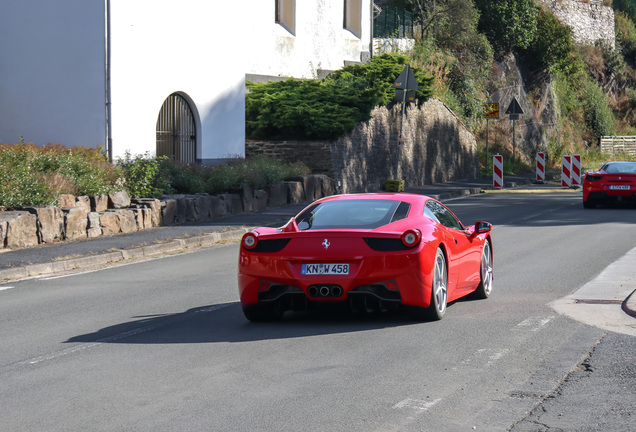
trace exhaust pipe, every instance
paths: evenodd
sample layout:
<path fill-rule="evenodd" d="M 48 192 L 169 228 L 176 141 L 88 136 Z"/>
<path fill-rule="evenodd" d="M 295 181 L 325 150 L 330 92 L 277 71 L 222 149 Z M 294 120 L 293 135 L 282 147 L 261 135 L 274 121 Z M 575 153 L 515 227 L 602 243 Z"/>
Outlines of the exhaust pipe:
<path fill-rule="evenodd" d="M 338 298 L 342 296 L 344 292 L 341 286 L 337 285 L 328 284 L 326 285 L 312 285 L 308 287 L 307 292 L 308 297 L 315 298 Z"/>

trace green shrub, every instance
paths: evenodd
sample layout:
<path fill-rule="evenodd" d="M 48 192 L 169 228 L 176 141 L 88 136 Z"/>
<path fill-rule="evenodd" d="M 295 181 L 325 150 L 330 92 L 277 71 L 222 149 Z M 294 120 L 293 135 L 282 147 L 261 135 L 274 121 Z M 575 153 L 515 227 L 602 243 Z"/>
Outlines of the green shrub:
<path fill-rule="evenodd" d="M 161 170 L 162 162 L 169 158 L 163 156 L 152 158 L 147 151 L 144 155 L 139 155 L 132 156 L 129 151 L 126 151 L 124 157 L 117 159 L 117 164 L 121 170 L 124 181 L 123 185 L 131 197 L 136 198 L 145 198 L 158 197 L 170 187 L 164 174 Z"/>
<path fill-rule="evenodd" d="M 368 63 L 360 65 L 350 65 L 334 72 L 327 78 L 325 82 L 348 88 L 355 88 L 375 94 L 377 98 L 370 107 L 390 105 L 395 95 L 394 83 L 409 62 L 409 58 L 403 55 L 395 54 L 384 54 L 373 58 Z M 432 78 L 427 76 L 419 67 L 411 65 L 420 90 L 416 92 L 416 100 L 421 104 L 430 98 Z"/>
<path fill-rule="evenodd" d="M 350 131 L 360 122 L 368 120 L 370 112 L 376 99 L 373 91 L 359 89 L 354 86 L 335 85 L 313 80 L 303 81 L 289 79 L 285 81 L 262 84 L 247 83 L 250 92 L 246 96 L 246 129 L 248 137 L 270 139 L 334 139 Z"/>
<path fill-rule="evenodd" d="M 366 64 L 347 66 L 335 72 L 323 81 L 289 79 L 285 81 L 271 82 L 265 84 L 247 83 L 249 91 L 246 96 L 246 129 L 248 137 L 266 139 L 335 139 L 351 131 L 356 125 L 369 119 L 371 110 L 376 106 L 390 104 L 395 94 L 392 85 L 407 64 L 407 57 L 393 54 L 386 54 L 374 58 Z M 417 101 L 424 102 L 430 95 L 430 78 L 426 78 L 419 69 L 413 68 L 415 75 L 418 80 L 420 89 L 416 94 Z"/>
<path fill-rule="evenodd" d="M 257 156 L 243 161 L 235 161 L 223 164 L 216 167 L 209 168 L 204 175 L 205 187 L 205 191 L 211 194 L 231 192 L 239 191 L 245 183 L 253 188 L 262 188 L 267 185 L 273 184 L 294 176 L 310 173 L 310 170 L 303 164 L 299 162 L 289 164 L 280 162 L 275 159 L 264 156 Z"/>
<path fill-rule="evenodd" d="M 96 195 L 112 191 L 117 177 L 117 169 L 109 163 L 101 149 L 77 147 L 68 148 L 60 144 L 56 144 L 39 147 L 31 143 L 22 143 L 16 144 L 0 144 L 0 206 L 17 207 L 39 205 L 53 205 L 60 194 L 87 195 Z"/>
<path fill-rule="evenodd" d="M 614 115 L 609 105 L 609 101 L 597 83 L 589 80 L 584 86 L 582 97 L 582 101 L 585 107 L 586 119 L 586 123 L 594 132 L 596 137 L 614 135 L 615 131 L 614 127 L 615 121 Z"/>

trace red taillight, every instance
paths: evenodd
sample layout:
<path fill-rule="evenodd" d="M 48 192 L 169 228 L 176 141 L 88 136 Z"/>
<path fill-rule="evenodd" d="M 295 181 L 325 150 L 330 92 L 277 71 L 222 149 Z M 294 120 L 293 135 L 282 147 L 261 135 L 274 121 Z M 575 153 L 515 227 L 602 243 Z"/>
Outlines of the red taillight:
<path fill-rule="evenodd" d="M 250 250 L 256 247 L 256 246 L 258 242 L 257 235 L 253 232 L 249 232 L 244 235 L 242 240 L 242 244 L 244 248 Z"/>
<path fill-rule="evenodd" d="M 405 231 L 401 238 L 403 244 L 408 247 L 411 248 L 416 246 L 420 243 L 421 239 L 421 232 L 416 229 L 412 229 Z"/>

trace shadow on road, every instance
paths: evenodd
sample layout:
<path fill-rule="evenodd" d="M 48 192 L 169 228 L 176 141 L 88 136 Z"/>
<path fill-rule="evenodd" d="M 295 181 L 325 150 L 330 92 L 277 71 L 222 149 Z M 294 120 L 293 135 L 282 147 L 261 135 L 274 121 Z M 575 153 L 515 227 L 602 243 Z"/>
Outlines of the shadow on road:
<path fill-rule="evenodd" d="M 420 323 L 413 321 L 405 310 L 368 314 L 334 313 L 326 311 L 287 313 L 282 321 L 270 323 L 251 323 L 244 318 L 239 302 L 234 302 L 194 308 L 181 313 L 136 317 L 131 321 L 106 327 L 96 332 L 72 337 L 65 343 L 110 343 L 133 344 L 181 344 L 231 342 L 244 342 L 305 337 L 329 334 L 348 333 L 411 325 L 438 325 L 439 322 Z"/>

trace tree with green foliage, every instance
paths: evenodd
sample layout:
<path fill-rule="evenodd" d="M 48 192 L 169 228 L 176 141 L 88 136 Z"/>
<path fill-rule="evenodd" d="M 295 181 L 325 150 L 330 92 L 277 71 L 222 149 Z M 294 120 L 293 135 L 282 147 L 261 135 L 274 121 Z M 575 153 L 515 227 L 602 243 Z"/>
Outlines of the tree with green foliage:
<path fill-rule="evenodd" d="M 519 48 L 525 49 L 529 48 L 536 35 L 537 27 L 537 21 L 540 9 L 534 0 L 501 0 L 497 1 L 487 0 L 476 0 L 475 4 L 481 13 L 479 28 L 488 38 L 492 45 L 503 51 Z"/>
<path fill-rule="evenodd" d="M 533 42 L 528 51 L 533 54 L 532 56 L 539 67 L 551 73 L 562 72 L 566 74 L 570 72 L 573 66 L 573 59 L 572 55 L 574 50 L 573 31 L 569 26 L 561 23 L 551 11 L 547 10 L 542 10 L 539 14 L 537 20 L 537 31 Z"/>
<path fill-rule="evenodd" d="M 624 12 L 617 11 L 615 14 L 615 25 L 616 41 L 621 50 L 622 54 L 628 62 L 635 66 L 636 62 L 636 26 L 633 20 Z"/>
<path fill-rule="evenodd" d="M 470 28 L 474 20 L 472 0 L 403 0 L 404 7 L 408 8 L 414 12 L 416 19 L 416 23 L 421 27 L 421 39 L 425 39 L 432 36 L 437 40 L 460 37 L 465 29 Z M 449 22 L 456 31 L 446 31 L 451 30 Z"/>
<path fill-rule="evenodd" d="M 614 10 L 622 12 L 634 22 L 636 22 L 636 0 L 613 0 L 612 5 Z"/>

